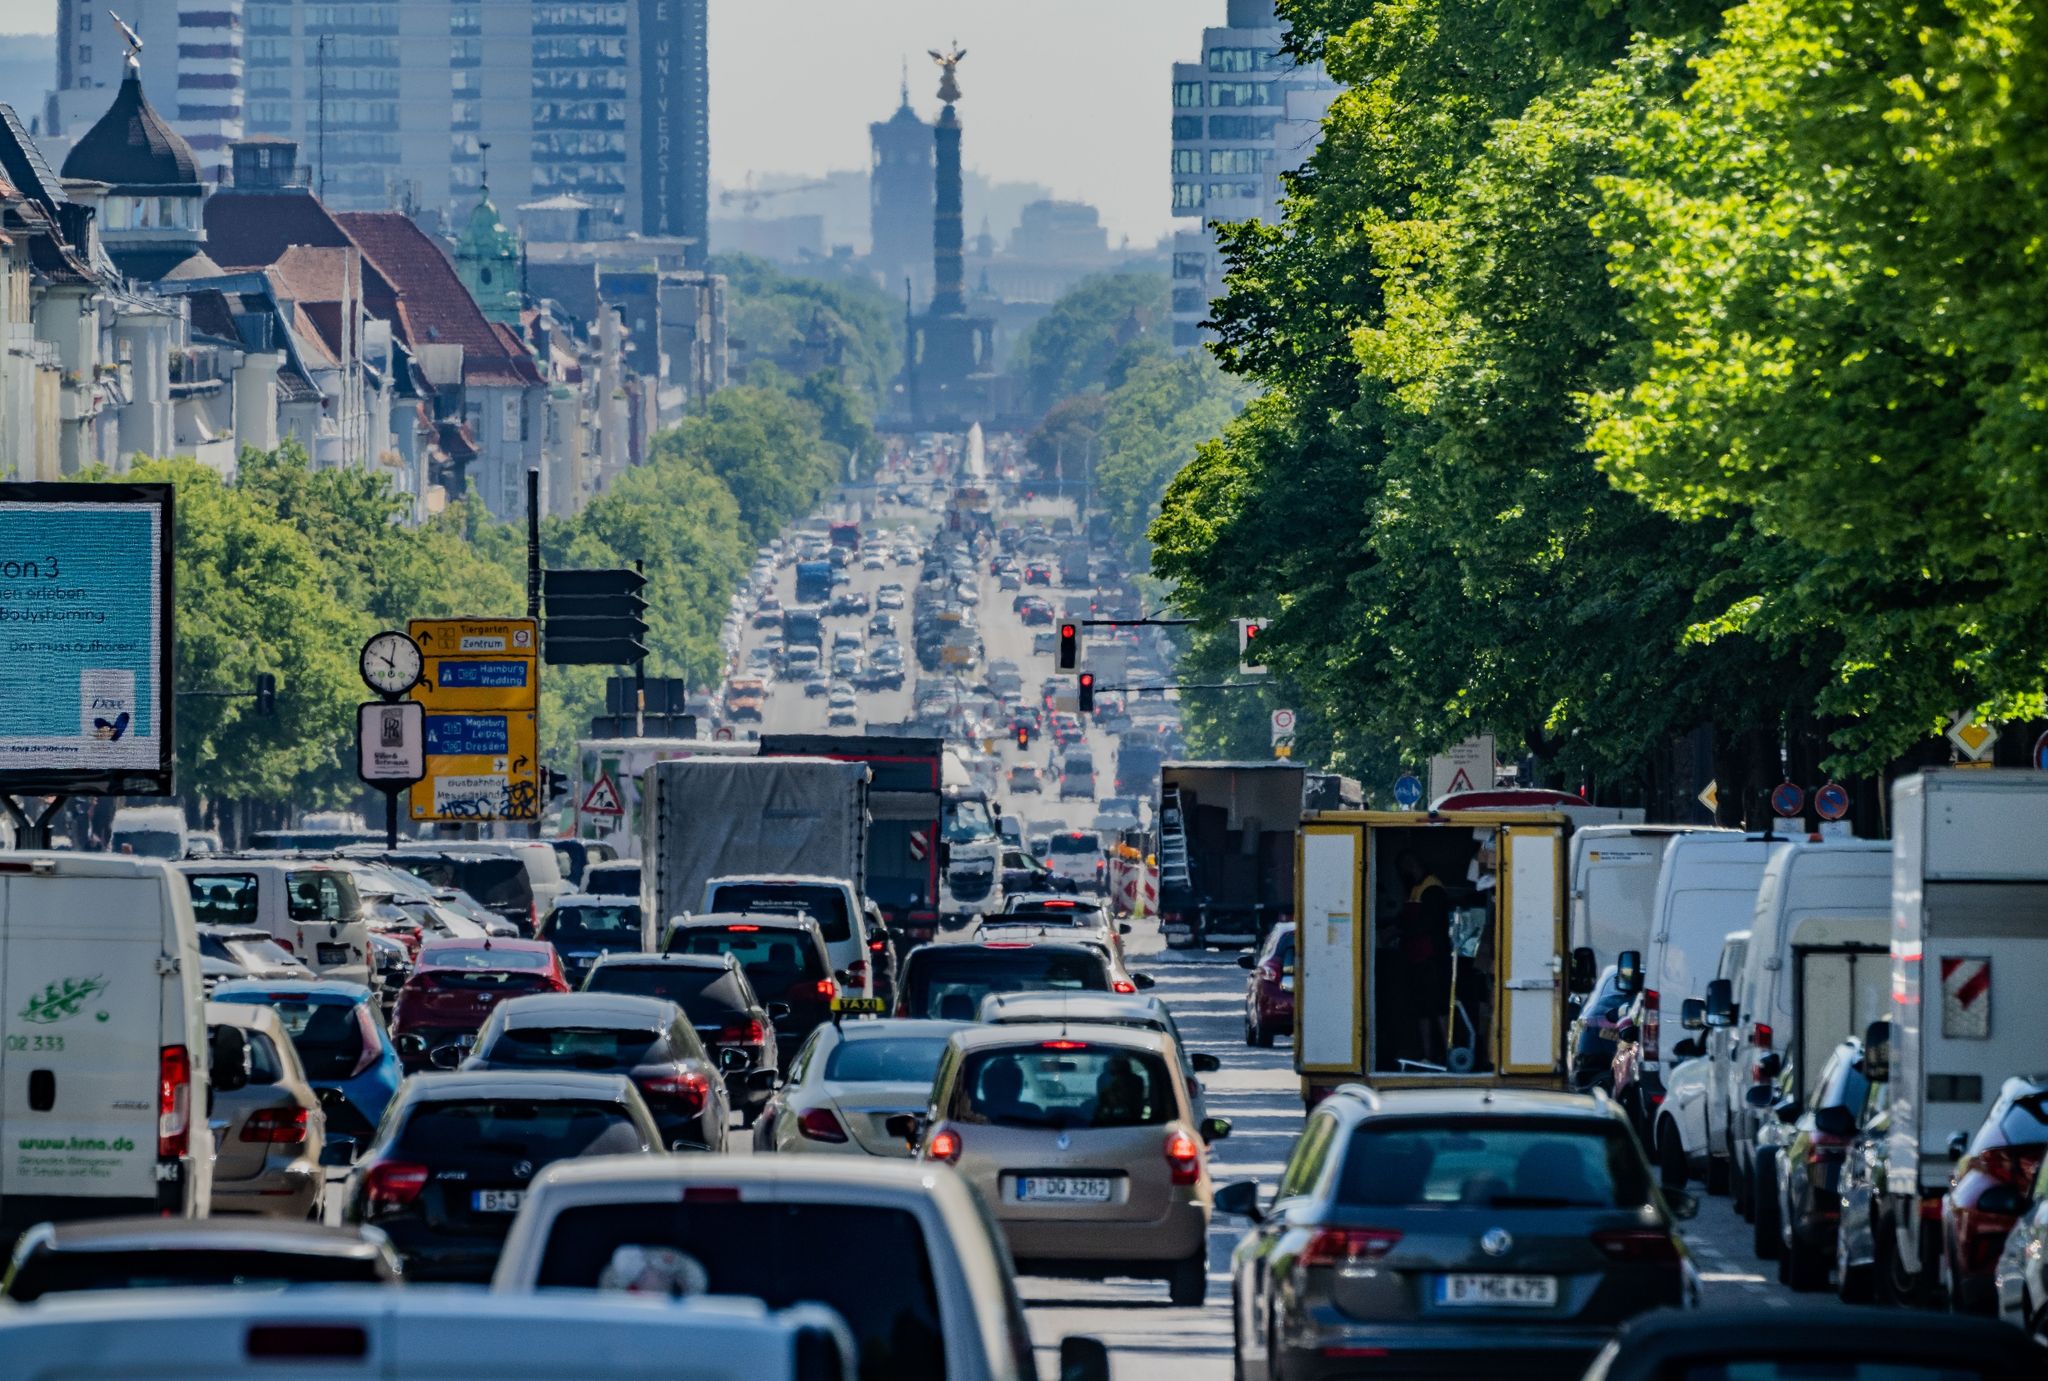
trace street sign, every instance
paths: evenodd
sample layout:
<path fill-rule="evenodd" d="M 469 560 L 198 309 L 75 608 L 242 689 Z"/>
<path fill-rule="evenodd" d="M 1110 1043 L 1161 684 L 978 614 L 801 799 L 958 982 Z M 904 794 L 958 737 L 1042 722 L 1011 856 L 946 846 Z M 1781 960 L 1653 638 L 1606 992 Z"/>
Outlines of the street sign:
<path fill-rule="evenodd" d="M 1494 738 L 1490 735 L 1478 735 L 1454 746 L 1447 753 L 1432 757 L 1429 770 L 1429 793 L 1432 801 L 1455 792 L 1491 790 L 1495 783 Z"/>
<path fill-rule="evenodd" d="M 421 785 L 412 792 L 410 814 L 415 821 L 535 820 L 540 816 L 540 768 L 537 747 L 539 629 L 531 618 L 503 619 L 464 618 L 410 621 L 408 631 L 425 659 L 420 679 L 410 694 L 424 709 L 425 769 Z"/>
<path fill-rule="evenodd" d="M 1291 758 L 1296 726 L 1296 713 L 1291 709 L 1283 708 L 1271 711 L 1270 722 L 1271 748 L 1276 758 Z"/>
<path fill-rule="evenodd" d="M 545 629 L 545 661 L 550 665 L 616 665 L 634 663 L 646 658 L 645 635 L 647 602 L 639 593 L 647 583 L 641 571 L 625 568 L 549 571 L 542 574 L 547 618 Z"/>
<path fill-rule="evenodd" d="M 1417 776 L 1411 773 L 1405 773 L 1397 779 L 1394 788 L 1394 799 L 1400 808 L 1406 810 L 1414 809 L 1421 801 L 1423 794 L 1423 784 Z"/>
<path fill-rule="evenodd" d="M 584 813 L 617 817 L 623 816 L 624 811 L 618 790 L 609 773 L 602 771 L 584 798 L 581 808 Z"/>
<path fill-rule="evenodd" d="M 1772 809 L 1780 818 L 1792 818 L 1802 815 L 1805 802 L 1804 789 L 1787 779 L 1774 788 L 1771 798 Z"/>
<path fill-rule="evenodd" d="M 423 706 L 414 701 L 387 702 L 382 700 L 359 703 L 358 730 L 358 777 L 366 783 L 381 787 L 406 787 L 422 779 L 425 774 L 425 718 Z"/>
<path fill-rule="evenodd" d="M 1995 726 L 1977 723 L 1974 711 L 1963 711 L 1957 715 L 1948 728 L 1946 736 L 1967 762 L 1979 762 L 1988 759 L 1996 743 L 1997 731 Z"/>
<path fill-rule="evenodd" d="M 1846 789 L 1831 779 L 1815 792 L 1814 801 L 1815 811 L 1823 821 L 1840 821 L 1846 817 L 1850 808 L 1850 799 Z"/>
<path fill-rule="evenodd" d="M 1708 784 L 1697 794 L 1696 798 L 1705 809 L 1712 815 L 1718 815 L 1718 785 L 1716 781 L 1710 780 Z"/>

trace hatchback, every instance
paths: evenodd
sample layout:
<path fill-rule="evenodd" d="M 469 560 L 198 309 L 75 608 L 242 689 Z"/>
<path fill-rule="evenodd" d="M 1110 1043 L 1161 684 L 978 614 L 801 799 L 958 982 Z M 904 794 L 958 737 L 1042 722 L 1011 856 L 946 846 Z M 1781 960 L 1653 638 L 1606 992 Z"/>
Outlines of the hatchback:
<path fill-rule="evenodd" d="M 756 1125 L 754 1149 L 787 1153 L 835 1153 L 902 1158 L 911 1155 L 910 1143 L 888 1129 L 892 1118 L 922 1113 L 930 1097 L 932 1081 L 948 1039 L 963 1023 L 904 1019 L 888 1019 L 827 1024 L 818 1028 L 791 1064 L 789 1078 Z"/>
<path fill-rule="evenodd" d="M 278 1013 L 265 1005 L 209 1002 L 205 1010 L 209 1029 L 232 1025 L 240 1029 L 247 1054 L 246 1082 L 239 1088 L 212 1088 L 209 1125 L 214 1137 L 211 1212 L 215 1215 L 247 1213 L 302 1220 L 318 1212 L 325 1179 L 320 1167 L 326 1119 Z"/>
<path fill-rule="evenodd" d="M 498 1002 L 511 997 L 570 990 L 568 980 L 554 948 L 544 941 L 500 940 L 481 942 L 452 940 L 423 945 L 414 973 L 401 990 L 393 1012 L 393 1030 L 408 1071 L 430 1066 L 453 1067 Z"/>
<path fill-rule="evenodd" d="M 244 980 L 220 984 L 212 995 L 212 1002 L 262 1004 L 274 1010 L 322 1107 L 328 1143 L 366 1139 L 382 1117 L 403 1076 L 400 1057 L 385 1026 L 381 1007 L 371 990 L 361 985 L 320 980 L 274 981 Z"/>
<path fill-rule="evenodd" d="M 583 991 L 667 999 L 679 1005 L 695 1028 L 704 1047 L 724 1075 L 729 1102 L 750 1126 L 772 1094 L 777 1068 L 777 1020 L 787 1021 L 791 1011 L 783 1002 L 762 1003 L 736 958 L 730 953 L 717 955 L 609 955 L 600 960 L 584 980 Z"/>
<path fill-rule="evenodd" d="M 1013 942 L 928 945 L 915 949 L 903 962 L 895 1016 L 973 1021 L 985 997 L 992 993 L 1036 991 L 1111 992 L 1114 964 L 1105 952 L 1077 942 Z"/>
<path fill-rule="evenodd" d="M 1779 1232 L 1779 1279 L 1799 1291 L 1824 1289 L 1837 1255 L 1836 1235 L 1840 1214 L 1840 1183 L 1844 1162 L 1866 1102 L 1869 1082 L 1864 1073 L 1861 1038 L 1850 1037 L 1836 1045 L 1803 1106 L 1787 1097 L 1779 1106 L 1780 1120 L 1790 1132 L 1783 1146 L 1770 1161 L 1777 1201 L 1772 1218 Z"/>
<path fill-rule="evenodd" d="M 1245 1002 L 1244 1027 L 1246 1045 L 1270 1048 L 1276 1035 L 1293 1033 L 1295 1006 L 1295 927 L 1291 922 L 1274 925 L 1256 952 L 1239 955 L 1238 964 L 1249 971 Z"/>
<path fill-rule="evenodd" d="M 1651 1309 L 1696 1303 L 1699 1284 L 1673 1222 L 1695 1207 L 1689 1198 L 1668 1209 L 1625 1117 L 1606 1098 L 1479 1088 L 1376 1092 L 1350 1083 L 1316 1106 L 1298 1140 L 1270 1204 L 1261 1205 L 1253 1181 L 1220 1189 L 1217 1206 L 1254 1222 L 1232 1254 L 1236 1358 L 1240 1376 L 1266 1378 L 1391 1373 L 1577 1378 L 1619 1322 Z"/>
<path fill-rule="evenodd" d="M 779 1068 L 785 1068 L 809 1033 L 828 1018 L 838 989 L 824 939 L 817 922 L 806 915 L 712 913 L 673 921 L 664 948 L 669 954 L 732 955 L 737 959 L 754 991 L 766 1000 L 783 1004 L 788 1013 L 775 1021 Z"/>

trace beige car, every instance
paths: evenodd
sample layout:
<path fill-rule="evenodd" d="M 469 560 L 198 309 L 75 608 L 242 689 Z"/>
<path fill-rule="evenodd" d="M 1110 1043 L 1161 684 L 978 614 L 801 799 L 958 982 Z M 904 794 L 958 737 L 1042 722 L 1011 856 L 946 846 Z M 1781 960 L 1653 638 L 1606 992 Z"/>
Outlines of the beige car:
<path fill-rule="evenodd" d="M 248 1053 L 248 1083 L 232 1091 L 215 1088 L 209 1124 L 215 1143 L 211 1204 L 212 1214 L 252 1214 L 304 1220 L 318 1211 L 325 1178 L 319 1162 L 324 1144 L 324 1114 L 280 1019 L 272 1008 L 254 1003 L 208 1003 L 205 1010 L 208 1028 L 232 1026 L 241 1029 Z"/>
<path fill-rule="evenodd" d="M 1166 1034 L 1133 1029 L 1048 1023 L 975 1027 L 954 1034 L 941 1060 L 920 1134 L 919 1157 L 953 1164 L 978 1189 L 993 1210 L 1021 1273 L 1070 1277 L 1147 1276 L 1166 1279 L 1174 1305 L 1199 1305 L 1205 1294 L 1212 1199 L 1206 1144 L 1230 1131 L 1224 1119 L 1196 1120 L 1175 1041 Z"/>

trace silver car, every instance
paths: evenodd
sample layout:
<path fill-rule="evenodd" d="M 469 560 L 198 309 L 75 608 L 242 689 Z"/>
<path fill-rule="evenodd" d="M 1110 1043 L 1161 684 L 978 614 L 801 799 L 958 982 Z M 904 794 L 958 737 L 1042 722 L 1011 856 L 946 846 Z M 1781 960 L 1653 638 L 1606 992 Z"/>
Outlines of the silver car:
<path fill-rule="evenodd" d="M 209 1124 L 215 1140 L 211 1203 L 212 1214 L 253 1214 L 303 1220 L 317 1213 L 325 1180 L 319 1163 L 324 1145 L 324 1114 L 277 1012 L 265 1004 L 208 1002 L 205 1009 L 208 1028 L 233 1027 L 240 1029 L 248 1052 L 248 1080 L 241 1088 L 215 1087 Z"/>
<path fill-rule="evenodd" d="M 890 1118 L 921 1113 L 929 1100 L 933 1075 L 951 1034 L 969 1023 L 924 1019 L 884 1019 L 820 1025 L 792 1061 L 785 1084 L 769 1102 L 755 1126 L 754 1149 L 787 1153 L 831 1153 L 908 1158 L 912 1150 L 906 1138 L 887 1129 Z"/>
<path fill-rule="evenodd" d="M 1222 1067 L 1217 1055 L 1189 1052 L 1166 1002 L 1149 994 L 1028 992 L 991 994 L 983 999 L 979 1018 L 982 1023 L 1000 1025 L 1047 1023 L 1119 1027 L 1156 1032 L 1170 1037 L 1178 1053 L 1197 1123 L 1207 1119 L 1205 1096 L 1198 1074 L 1217 1072 Z"/>

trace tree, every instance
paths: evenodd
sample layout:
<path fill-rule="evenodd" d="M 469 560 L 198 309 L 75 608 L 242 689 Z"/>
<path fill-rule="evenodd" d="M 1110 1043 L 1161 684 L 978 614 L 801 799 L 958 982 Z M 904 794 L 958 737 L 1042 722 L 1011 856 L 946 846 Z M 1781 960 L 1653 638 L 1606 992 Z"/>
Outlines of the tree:
<path fill-rule="evenodd" d="M 1035 323 L 1020 343 L 1012 369 L 1023 378 L 1031 406 L 1042 410 L 1076 394 L 1105 385 L 1121 350 L 1134 339 L 1159 329 L 1169 316 L 1168 280 L 1157 274 L 1105 274 L 1090 276 L 1063 295 L 1048 314 Z"/>
<path fill-rule="evenodd" d="M 806 403 L 776 390 L 735 386 L 712 395 L 705 412 L 686 418 L 680 426 L 655 436 L 653 458 L 682 457 L 695 460 L 731 490 L 745 531 L 754 545 L 764 542 L 789 522 L 813 510 L 837 476 L 836 461 L 823 440 L 818 413 Z"/>
<path fill-rule="evenodd" d="M 1107 515 L 1116 538 L 1131 558 L 1143 561 L 1148 543 L 1147 530 L 1172 475 L 1193 456 L 1196 445 L 1216 434 L 1238 409 L 1240 394 L 1205 355 L 1174 356 L 1161 350 L 1130 359 L 1126 370 L 1105 396 L 1100 428 L 1093 440 L 1094 501 Z"/>

